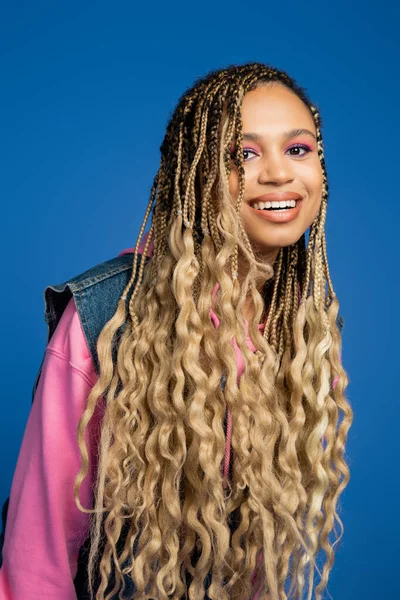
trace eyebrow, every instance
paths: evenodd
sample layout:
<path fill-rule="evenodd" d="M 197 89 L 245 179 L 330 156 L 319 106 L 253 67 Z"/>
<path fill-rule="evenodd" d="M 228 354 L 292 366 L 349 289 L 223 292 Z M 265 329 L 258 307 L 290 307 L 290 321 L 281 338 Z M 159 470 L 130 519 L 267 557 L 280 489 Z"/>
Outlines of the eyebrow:
<path fill-rule="evenodd" d="M 314 133 L 308 129 L 304 128 L 294 128 L 296 129 L 291 129 L 282 133 L 285 139 L 290 139 L 296 137 L 300 135 L 311 135 L 317 142 L 317 139 Z M 251 132 L 243 133 L 243 139 L 246 139 L 254 141 L 262 141 L 262 136 L 259 134 Z"/>

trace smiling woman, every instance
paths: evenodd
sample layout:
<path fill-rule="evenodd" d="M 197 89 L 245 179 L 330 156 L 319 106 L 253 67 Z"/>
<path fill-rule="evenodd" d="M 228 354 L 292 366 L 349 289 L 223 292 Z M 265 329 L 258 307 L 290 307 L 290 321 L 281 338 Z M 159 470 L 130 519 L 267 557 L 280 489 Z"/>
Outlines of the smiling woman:
<path fill-rule="evenodd" d="M 161 159 L 135 247 L 71 280 L 46 288 L 47 319 L 59 347 L 47 352 L 35 399 L 35 409 L 19 460 L 10 503 L 11 526 L 6 529 L 0 590 L 6 598 L 48 598 L 68 600 L 74 596 L 71 573 L 76 573 L 78 545 L 84 551 L 74 584 L 78 599 L 115 600 L 122 598 L 276 600 L 322 598 L 334 558 L 338 498 L 350 479 L 343 453 L 353 413 L 345 395 L 348 379 L 341 362 L 341 326 L 338 301 L 329 272 L 325 235 L 328 196 L 319 111 L 291 77 L 267 64 L 249 63 L 209 72 L 182 95 L 168 123 L 161 147 Z M 87 514 L 92 516 L 86 542 L 81 545 Z M 328 558 L 320 571 L 318 558 L 321 550 Z M 15 556 L 29 556 L 29 568 Z M 144 234 L 149 215 L 153 215 L 148 233 Z M 81 459 L 79 473 L 72 458 Z M 65 310 L 68 289 L 73 296 Z M 322 579 L 314 586 L 315 570 Z M 72 460 L 57 463 L 59 455 Z M 32 504 L 32 496 L 46 499 Z M 33 541 L 25 532 L 36 532 Z M 49 424 L 56 423 L 57 436 Z"/>
<path fill-rule="evenodd" d="M 245 186 L 240 213 L 244 228 L 260 261 L 274 264 L 280 249 L 295 244 L 310 226 L 318 214 L 322 199 L 323 174 L 317 146 L 317 133 L 315 121 L 309 109 L 296 93 L 278 81 L 265 83 L 244 95 L 241 111 L 243 126 L 243 157 Z M 229 190 L 233 198 L 237 201 L 239 190 L 239 175 L 232 159 L 233 164 L 229 179 Z M 243 312 L 248 319 L 252 317 L 252 300 L 247 296 Z M 239 280 L 243 281 L 248 268 L 239 256 Z M 233 145 L 231 151 L 232 158 L 237 150 Z M 292 201 L 290 206 L 285 203 Z"/>

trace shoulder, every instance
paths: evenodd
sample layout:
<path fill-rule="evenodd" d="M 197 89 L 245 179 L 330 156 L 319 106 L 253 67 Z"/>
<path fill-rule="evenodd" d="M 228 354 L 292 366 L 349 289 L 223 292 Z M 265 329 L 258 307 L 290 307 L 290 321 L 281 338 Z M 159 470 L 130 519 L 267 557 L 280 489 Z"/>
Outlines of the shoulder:
<path fill-rule="evenodd" d="M 77 298 L 86 290 L 95 287 L 101 288 L 103 284 L 109 286 L 109 279 L 124 281 L 128 282 L 132 272 L 133 264 L 133 257 L 132 253 L 126 253 L 95 265 L 69 278 L 62 283 L 49 285 L 45 288 L 45 300 L 55 293 L 63 294 L 68 288 Z M 139 270 L 141 262 L 144 258 L 145 264 L 150 260 L 149 256 L 144 257 L 139 253 L 137 264 L 137 271 Z"/>
<path fill-rule="evenodd" d="M 132 272 L 133 262 L 132 254 L 125 254 L 102 262 L 93 266 L 86 270 L 70 278 L 67 283 L 77 290 L 78 290 L 100 283 L 105 280 L 119 275 L 122 273 Z"/>
<path fill-rule="evenodd" d="M 91 357 L 96 373 L 99 372 L 97 353 L 97 339 L 102 329 L 115 312 L 118 302 L 132 275 L 134 257 L 133 253 L 124 253 L 110 259 L 97 264 L 59 284 L 48 285 L 44 290 L 45 310 L 45 319 L 48 324 L 48 343 L 68 357 L 74 347 L 78 349 L 78 357 L 83 364 L 87 364 L 87 360 Z M 151 257 L 140 254 L 136 269 L 136 277 L 143 259 L 147 263 Z M 126 297 L 128 302 L 132 292 L 132 288 Z M 82 335 L 87 345 L 83 347 Z"/>
<path fill-rule="evenodd" d="M 60 357 L 67 360 L 72 367 L 84 374 L 93 384 L 97 377 L 92 358 L 82 326 L 81 320 L 77 310 L 73 295 L 69 301 L 46 348 L 47 351 Z"/>

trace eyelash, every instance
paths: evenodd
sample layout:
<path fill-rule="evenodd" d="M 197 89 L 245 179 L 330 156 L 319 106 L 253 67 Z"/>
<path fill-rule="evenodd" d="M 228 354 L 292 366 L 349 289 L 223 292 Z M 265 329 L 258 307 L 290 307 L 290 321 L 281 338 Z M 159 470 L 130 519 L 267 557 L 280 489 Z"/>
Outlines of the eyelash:
<path fill-rule="evenodd" d="M 290 150 L 291 150 L 295 148 L 301 148 L 307 151 L 306 154 L 312 151 L 312 147 L 311 149 L 309 146 L 302 144 L 297 144 L 287 149 Z M 246 152 L 252 152 L 256 154 L 257 153 L 253 150 L 249 148 L 243 148 L 243 153 Z M 299 155 L 291 155 L 298 157 Z M 299 156 L 305 156 L 304 154 L 302 155 Z M 233 158 L 233 154 L 232 152 L 232 156 Z M 245 160 L 244 158 L 245 162 L 248 162 Z"/>

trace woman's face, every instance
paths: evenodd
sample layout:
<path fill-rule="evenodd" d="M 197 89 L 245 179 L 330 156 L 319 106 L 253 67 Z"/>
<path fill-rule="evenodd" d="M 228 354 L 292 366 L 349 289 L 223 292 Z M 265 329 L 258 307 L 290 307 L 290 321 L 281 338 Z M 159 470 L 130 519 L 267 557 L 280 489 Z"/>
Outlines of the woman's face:
<path fill-rule="evenodd" d="M 244 198 L 240 213 L 243 226 L 250 240 L 262 256 L 272 264 L 278 255 L 280 248 L 295 244 L 310 226 L 318 213 L 322 198 L 322 169 L 317 150 L 316 131 L 314 120 L 308 109 L 296 95 L 282 85 L 274 84 L 267 86 L 262 86 L 245 94 L 242 105 L 243 139 L 243 164 L 245 172 L 245 183 Z M 272 213 L 257 211 L 250 207 L 250 203 L 263 194 L 293 192 L 302 196 L 300 207 L 293 219 L 287 222 L 275 222 L 268 220 L 261 215 Z M 237 200 L 239 192 L 239 178 L 237 169 L 232 159 L 229 186 L 231 195 Z M 301 129 L 310 130 L 301 132 L 288 132 Z M 274 211 L 272 215 L 278 215 L 278 211 Z"/>

